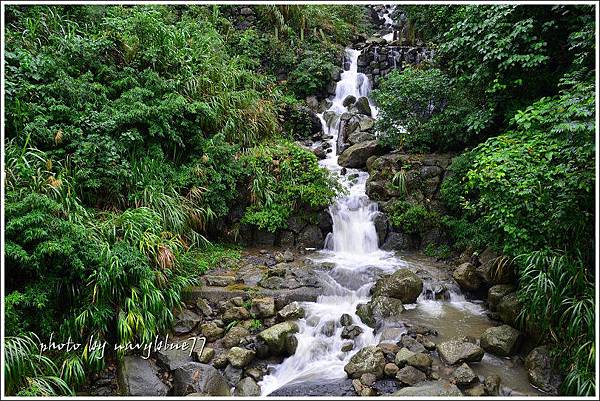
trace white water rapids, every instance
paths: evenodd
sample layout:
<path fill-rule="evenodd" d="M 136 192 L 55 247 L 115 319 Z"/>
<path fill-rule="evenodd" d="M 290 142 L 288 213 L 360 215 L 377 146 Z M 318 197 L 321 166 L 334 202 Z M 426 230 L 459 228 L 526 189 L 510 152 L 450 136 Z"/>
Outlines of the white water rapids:
<path fill-rule="evenodd" d="M 349 62 L 349 68 L 343 72 L 336 88 L 336 94 L 328 111 L 334 112 L 338 117 L 328 119 L 329 123 L 320 115 L 325 136 L 329 138 L 332 150 L 320 164 L 338 176 L 340 181 L 347 189 L 347 194 L 339 197 L 329 209 L 333 222 L 333 232 L 326 238 L 324 250 L 315 253 L 313 258 L 321 262 L 331 262 L 335 267 L 321 275 L 325 284 L 322 295 L 314 302 L 301 302 L 305 312 L 305 318 L 298 320 L 299 331 L 296 335 L 298 344 L 295 354 L 287 358 L 279 365 L 271 366 L 270 373 L 259 382 L 262 396 L 266 396 L 283 387 L 303 383 L 323 383 L 346 378 L 344 367 L 355 353 L 367 345 L 376 345 L 381 342 L 396 342 L 404 329 L 400 327 L 386 334 L 384 329 L 374 334 L 373 329 L 365 325 L 356 314 L 357 304 L 369 302 L 369 291 L 381 273 L 390 273 L 400 268 L 408 268 L 414 271 L 432 268 L 424 264 L 416 266 L 403 260 L 392 252 L 386 252 L 378 248 L 378 238 L 373 219 L 377 211 L 377 204 L 369 200 L 366 194 L 367 172 L 348 168 L 344 175 L 339 164 L 336 148 L 340 126 L 340 116 L 349 110 L 342 104 L 348 95 L 357 98 L 370 95 L 371 85 L 366 75 L 357 71 L 357 62 L 361 51 L 346 49 L 346 58 Z M 474 330 L 478 333 L 488 324 L 482 307 L 465 299 L 456 285 L 451 280 L 443 283 L 449 289 L 450 300 L 433 300 L 426 292 L 436 283 L 424 281 L 424 291 L 415 304 L 405 305 L 407 318 L 419 322 L 435 321 L 436 327 L 444 324 L 453 335 L 471 333 L 462 330 Z M 343 328 L 340 323 L 341 314 L 351 315 L 354 324 L 364 331 L 355 338 L 352 350 L 343 352 L 342 347 L 351 341 L 340 338 Z M 370 104 L 375 118 L 377 114 L 376 105 Z"/>

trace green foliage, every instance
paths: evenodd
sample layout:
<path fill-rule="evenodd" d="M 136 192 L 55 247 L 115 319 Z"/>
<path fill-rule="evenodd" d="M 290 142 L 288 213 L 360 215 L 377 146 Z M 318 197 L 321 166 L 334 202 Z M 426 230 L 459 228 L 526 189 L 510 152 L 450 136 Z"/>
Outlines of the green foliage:
<path fill-rule="evenodd" d="M 251 172 L 249 188 L 251 203 L 241 221 L 272 232 L 277 229 L 286 227 L 288 219 L 293 211 L 302 210 L 310 211 L 328 205 L 341 189 L 339 183 L 325 170 L 319 167 L 317 159 L 313 153 L 290 142 L 283 141 L 268 147 L 263 145 L 252 148 L 244 157 L 243 163 L 248 166 Z"/>
<path fill-rule="evenodd" d="M 447 245 L 436 245 L 430 242 L 423 251 L 424 254 L 428 256 L 433 257 L 437 259 L 446 259 L 450 257 L 452 253 L 451 248 Z"/>
<path fill-rule="evenodd" d="M 300 97 L 305 97 L 312 94 L 323 92 L 326 86 L 331 81 L 332 72 L 340 67 L 333 63 L 331 55 L 322 52 L 314 51 L 309 51 L 304 53 L 304 57 L 289 74 L 287 85 L 293 93 Z"/>
<path fill-rule="evenodd" d="M 400 200 L 394 202 L 389 209 L 389 215 L 392 225 L 405 233 L 412 234 L 421 234 L 438 225 L 439 216 L 437 212 L 427 209 L 424 205 Z"/>
<path fill-rule="evenodd" d="M 381 139 L 384 143 L 407 151 L 424 152 L 431 150 L 446 150 L 460 148 L 471 141 L 478 130 L 480 115 L 471 112 L 472 106 L 463 92 L 457 90 L 448 77 L 439 69 L 406 68 L 401 72 L 396 70 L 389 74 L 373 95 L 377 102 L 380 112 L 376 125 L 381 134 Z"/>
<path fill-rule="evenodd" d="M 19 336 L 7 336 L 4 340 L 4 360 L 5 390 L 7 395 L 26 396 L 51 396 L 74 395 L 73 391 L 65 381 L 59 377 L 58 369 L 52 360 L 40 353 L 38 347 L 39 339 L 33 332 Z"/>

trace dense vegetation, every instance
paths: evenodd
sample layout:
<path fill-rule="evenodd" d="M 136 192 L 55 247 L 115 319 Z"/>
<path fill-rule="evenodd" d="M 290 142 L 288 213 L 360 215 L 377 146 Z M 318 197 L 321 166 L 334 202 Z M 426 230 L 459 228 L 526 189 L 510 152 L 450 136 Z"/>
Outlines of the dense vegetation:
<path fill-rule="evenodd" d="M 379 128 L 386 143 L 409 152 L 459 151 L 441 188 L 449 214 L 441 220 L 452 235 L 452 243 L 456 251 L 482 249 L 488 245 L 512 259 L 519 276 L 519 294 L 524 306 L 522 322 L 539 335 L 552 340 L 566 377 L 562 390 L 565 394 L 594 394 L 595 390 L 594 213 L 595 151 L 594 12 L 589 6 L 407 6 L 406 10 L 418 36 L 438 51 L 433 65 L 425 65 L 390 74 L 375 95 L 381 109 Z M 391 218 L 407 225 L 415 212 L 419 219 L 426 219 L 428 211 L 415 205 L 403 205 Z"/>
<path fill-rule="evenodd" d="M 257 19 L 252 29 L 238 30 L 233 7 L 125 6 L 7 6 L 5 39 L 6 95 L 6 218 L 5 237 L 6 287 L 7 389 L 10 394 L 45 395 L 71 392 L 105 362 L 88 351 L 56 355 L 54 361 L 35 355 L 37 336 L 46 341 L 52 332 L 56 341 L 84 342 L 91 336 L 119 345 L 134 340 L 148 340 L 169 329 L 184 287 L 194 283 L 201 272 L 239 254 L 237 250 L 213 244 L 215 240 L 235 238 L 242 224 L 273 230 L 284 226 L 294 210 L 309 210 L 328 205 L 338 189 L 312 153 L 289 141 L 306 133 L 306 112 L 302 107 L 303 97 L 323 90 L 338 62 L 341 46 L 364 21 L 362 8 L 281 5 L 255 8 Z M 241 210 L 243 214 L 232 221 L 233 210 Z"/>

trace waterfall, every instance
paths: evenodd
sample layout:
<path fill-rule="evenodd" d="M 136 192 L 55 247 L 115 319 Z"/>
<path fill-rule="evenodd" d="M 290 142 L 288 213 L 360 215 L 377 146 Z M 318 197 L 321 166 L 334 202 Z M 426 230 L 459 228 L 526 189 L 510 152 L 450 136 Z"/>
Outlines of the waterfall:
<path fill-rule="evenodd" d="M 343 168 L 337 163 L 338 157 L 336 152 L 331 152 L 319 163 L 337 176 L 348 193 L 339 197 L 329 208 L 333 223 L 333 232 L 329 234 L 320 257 L 335 264 L 335 269 L 322 275 L 327 287 L 317 301 L 302 303 L 306 317 L 299 320 L 298 346 L 295 354 L 274 367 L 273 373 L 264 377 L 260 383 L 262 394 L 267 395 L 286 384 L 323 380 L 325 371 L 328 380 L 346 378 L 344 368 L 353 354 L 365 346 L 379 343 L 379 336 L 374 334 L 372 329 L 365 325 L 355 313 L 357 304 L 368 302 L 369 290 L 376 278 L 376 273 L 396 270 L 403 263 L 390 253 L 379 250 L 378 239 L 373 219 L 377 211 L 377 204 L 369 200 L 366 191 L 367 172 L 348 168 L 346 174 L 341 174 Z M 330 108 L 319 116 L 332 148 L 336 146 L 341 126 L 339 116 L 348 110 L 343 104 L 345 98 L 351 95 L 355 97 L 370 96 L 371 84 L 366 74 L 358 73 L 358 60 L 360 50 L 346 49 L 346 58 L 349 62 L 349 68 L 342 73 Z M 342 351 L 342 347 L 350 342 L 340 337 L 343 327 L 339 324 L 340 317 L 345 313 L 351 316 L 354 324 L 360 327 L 363 333 L 354 339 L 354 345 L 351 351 Z M 325 113 L 335 113 L 336 118 L 324 118 Z M 370 104 L 375 117 L 377 113 L 376 105 Z"/>

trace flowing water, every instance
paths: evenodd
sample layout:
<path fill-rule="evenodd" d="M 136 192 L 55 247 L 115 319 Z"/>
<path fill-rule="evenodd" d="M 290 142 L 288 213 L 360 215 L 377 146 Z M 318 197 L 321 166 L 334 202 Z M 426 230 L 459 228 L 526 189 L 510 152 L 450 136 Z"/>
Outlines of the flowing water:
<path fill-rule="evenodd" d="M 295 354 L 272 368 L 271 373 L 259 383 L 263 395 L 268 395 L 278 389 L 290 385 L 317 383 L 346 378 L 344 367 L 353 355 L 365 346 L 387 341 L 396 343 L 404 331 L 402 326 L 387 330 L 379 330 L 376 335 L 371 328 L 363 324 L 355 312 L 358 304 L 368 302 L 370 288 L 382 273 L 389 273 L 401 268 L 407 268 L 431 278 L 424 282 L 425 290 L 414 305 L 406 305 L 406 323 L 433 326 L 441 333 L 435 342 L 461 335 L 470 335 L 478 337 L 487 328 L 492 326 L 481 305 L 466 300 L 455 283 L 450 279 L 446 271 L 417 259 L 400 256 L 378 249 L 378 240 L 373 218 L 377 211 L 377 204 L 369 200 L 366 194 L 367 172 L 348 168 L 344 175 L 337 161 L 336 147 L 340 128 L 340 115 L 348 110 L 342 103 L 349 94 L 355 97 L 369 96 L 371 89 L 370 82 L 365 75 L 357 72 L 357 62 L 360 51 L 347 49 L 346 58 L 348 69 L 343 72 L 336 88 L 336 94 L 328 111 L 330 116 L 333 111 L 337 117 L 324 119 L 323 114 L 319 115 L 332 150 L 320 164 L 339 176 L 340 182 L 347 188 L 347 194 L 338 198 L 330 208 L 333 224 L 333 232 L 326 238 L 324 250 L 315 254 L 314 260 L 333 263 L 335 267 L 322 275 L 326 286 L 316 302 L 302 302 L 306 317 L 299 320 L 298 346 Z M 483 374 L 500 374 L 505 370 L 518 373 L 502 378 L 511 382 L 511 387 L 525 393 L 530 388 L 522 368 L 507 364 L 506 360 L 487 355 L 475 372 Z M 350 341 L 341 338 L 342 327 L 339 322 L 343 313 L 352 316 L 354 324 L 362 327 L 363 333 L 354 339 L 353 351 L 342 352 L 341 347 Z M 441 301 L 428 296 L 428 289 L 441 283 L 449 289 L 450 299 Z M 375 117 L 378 110 L 371 104 Z M 333 323 L 335 328 L 333 334 L 329 331 Z"/>

